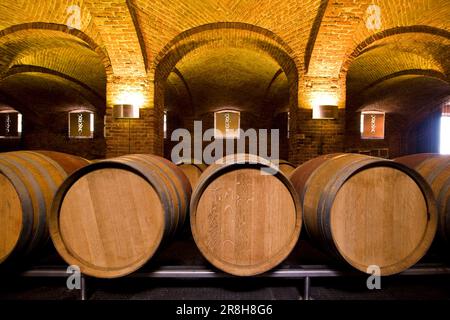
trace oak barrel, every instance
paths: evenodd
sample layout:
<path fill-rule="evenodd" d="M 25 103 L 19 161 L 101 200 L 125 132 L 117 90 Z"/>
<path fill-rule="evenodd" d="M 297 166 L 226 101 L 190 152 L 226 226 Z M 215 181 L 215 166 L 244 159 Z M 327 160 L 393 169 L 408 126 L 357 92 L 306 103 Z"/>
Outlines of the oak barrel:
<path fill-rule="evenodd" d="M 287 177 L 267 160 L 253 155 L 238 154 L 225 157 L 208 167 L 202 175 L 193 193 L 190 214 L 191 228 L 194 239 L 203 256 L 216 267 L 230 274 L 241 276 L 247 276 L 259 274 L 271 269 L 284 260 L 294 247 L 299 237 L 302 220 L 301 208 L 298 196 Z M 271 168 L 273 175 L 261 170 Z"/>
<path fill-rule="evenodd" d="M 285 160 L 276 160 L 275 163 L 277 163 L 281 172 L 282 172 L 287 176 L 289 176 L 296 168 L 297 167 L 293 164 Z"/>
<path fill-rule="evenodd" d="M 63 182 L 66 177 L 75 170 L 89 164 L 87 160 L 71 155 L 49 151 L 19 151 L 0 154 L 0 263 L 20 260 L 27 257 L 47 244 L 49 237 L 46 217 L 57 189 Z"/>
<path fill-rule="evenodd" d="M 196 163 L 199 161 L 191 160 L 185 160 L 178 162 L 177 165 L 184 173 L 188 179 L 190 183 L 192 188 L 195 188 L 202 173 L 206 170 L 207 166 L 206 164 L 200 163 Z"/>
<path fill-rule="evenodd" d="M 130 155 L 101 161 L 89 165 L 71 175 L 58 190 L 54 200 L 49 220 L 50 233 L 56 249 L 67 263 L 79 266 L 82 273 L 99 278 L 113 278 L 126 275 L 138 269 L 150 259 L 165 239 L 169 238 L 181 229 L 186 219 L 191 191 L 189 182 L 181 170 L 173 163 L 163 158 L 152 155 Z"/>
<path fill-rule="evenodd" d="M 400 272 L 415 264 L 426 252 L 432 243 L 437 227 L 437 209 L 431 189 L 423 178 L 413 170 L 393 161 L 357 154 L 333 154 L 315 158 L 298 167 L 292 174 L 290 178 L 302 201 L 305 227 L 310 238 L 321 247 L 336 257 L 345 261 L 360 271 L 369 272 L 369 266 L 378 266 L 382 275 L 388 275 Z"/>
<path fill-rule="evenodd" d="M 450 156 L 437 154 L 424 153 L 422 154 L 409 155 L 395 159 L 395 161 L 402 163 L 414 169 L 425 178 L 431 187 L 437 201 L 438 211 L 439 216 L 438 221 L 438 235 L 448 244 L 450 244 Z"/>

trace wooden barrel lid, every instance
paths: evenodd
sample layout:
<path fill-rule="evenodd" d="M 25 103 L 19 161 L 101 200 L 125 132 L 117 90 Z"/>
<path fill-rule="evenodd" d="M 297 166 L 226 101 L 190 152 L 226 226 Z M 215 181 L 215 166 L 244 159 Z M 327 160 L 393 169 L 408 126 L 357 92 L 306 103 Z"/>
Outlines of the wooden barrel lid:
<path fill-rule="evenodd" d="M 381 276 L 401 272 L 416 263 L 425 254 L 432 242 L 437 229 L 437 209 L 431 188 L 418 173 L 404 165 L 388 160 L 357 154 L 337 154 L 317 158 L 301 166 L 291 175 L 291 179 L 298 192 L 302 192 L 302 199 L 305 228 L 313 240 L 331 254 L 344 260 L 361 271 L 368 272 L 368 267 L 374 265 L 380 266 Z"/>
<path fill-rule="evenodd" d="M 53 240 L 57 249 L 67 262 L 75 265 L 79 265 L 82 272 L 88 275 L 104 278 L 112 278 L 126 275 L 136 270 L 148 261 L 158 248 L 163 237 L 165 226 L 163 208 L 157 192 L 148 181 L 135 172 L 121 168 L 102 168 L 102 163 L 97 163 L 88 167 L 69 179 L 63 189 L 68 192 L 58 192 L 56 203 L 60 203 L 59 208 L 53 207 L 50 222 L 50 228 Z M 88 168 L 94 166 L 95 170 Z"/>
<path fill-rule="evenodd" d="M 423 240 L 430 237 L 429 230 L 430 230 L 427 202 L 421 189 L 413 179 L 402 171 L 387 167 L 375 167 L 358 172 L 347 180 L 342 186 L 335 197 L 331 211 L 331 230 L 335 245 L 345 260 L 358 269 L 366 273 L 369 265 L 376 265 L 380 267 L 383 275 L 393 274 L 408 267 L 422 257 L 431 242 Z"/>
<path fill-rule="evenodd" d="M 0 188 L 2 195 L 0 198 L 0 252 L 0 263 L 7 259 L 14 249 L 19 239 L 22 228 L 22 207 L 21 202 L 13 184 L 11 183 L 9 179 L 2 174 L 0 174 Z"/>
<path fill-rule="evenodd" d="M 280 172 L 276 175 L 263 175 L 258 165 L 240 165 L 217 166 L 213 165 L 206 170 L 193 196 L 191 206 L 191 227 L 195 241 L 203 255 L 216 267 L 228 273 L 241 276 L 255 275 L 269 270 L 277 265 L 291 252 L 299 237 L 301 225 L 301 210 L 297 195 L 292 186 L 284 175 Z"/>

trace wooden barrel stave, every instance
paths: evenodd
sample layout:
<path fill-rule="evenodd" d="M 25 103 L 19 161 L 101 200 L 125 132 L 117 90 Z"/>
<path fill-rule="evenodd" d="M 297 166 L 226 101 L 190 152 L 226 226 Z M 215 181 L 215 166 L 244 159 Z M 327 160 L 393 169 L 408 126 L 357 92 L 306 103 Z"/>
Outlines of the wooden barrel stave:
<path fill-rule="evenodd" d="M 71 155 L 70 154 L 69 158 L 67 154 L 53 151 L 43 150 L 37 150 L 32 152 L 43 155 L 48 158 L 52 159 L 55 162 L 64 170 L 65 174 L 71 174 L 75 171 L 91 162 L 79 156 Z"/>
<path fill-rule="evenodd" d="M 137 159 L 130 156 L 124 156 L 112 161 L 123 164 L 126 166 L 132 167 L 145 176 L 146 180 L 151 183 L 152 187 L 156 189 L 162 203 L 164 209 L 166 225 L 164 236 L 169 236 L 174 234 L 178 223 L 177 213 L 174 213 L 173 210 L 178 210 L 171 196 L 172 194 L 170 190 L 170 181 L 167 177 L 161 176 L 159 168 L 153 163 L 140 158 Z"/>
<path fill-rule="evenodd" d="M 191 159 L 187 160 L 183 160 L 175 164 L 183 171 L 184 175 L 185 174 L 189 181 L 191 185 L 192 189 L 194 189 L 197 184 L 200 177 L 202 173 L 206 170 L 207 166 L 206 164 L 200 163 L 194 159 Z"/>

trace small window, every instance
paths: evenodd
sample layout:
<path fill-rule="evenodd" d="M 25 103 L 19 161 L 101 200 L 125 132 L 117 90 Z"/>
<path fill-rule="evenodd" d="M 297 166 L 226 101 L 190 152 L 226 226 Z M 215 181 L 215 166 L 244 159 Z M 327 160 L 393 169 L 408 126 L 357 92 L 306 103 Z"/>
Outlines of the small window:
<path fill-rule="evenodd" d="M 75 111 L 69 112 L 69 138 L 80 139 L 88 139 L 93 138 L 94 134 L 94 113 L 90 111 L 79 110 Z"/>
<path fill-rule="evenodd" d="M 164 111 L 163 120 L 163 125 L 164 135 L 164 139 L 167 139 L 167 111 Z"/>
<path fill-rule="evenodd" d="M 371 111 L 369 112 L 361 112 L 361 121 L 360 125 L 361 137 L 363 139 L 384 139 L 385 135 L 385 112 Z"/>
<path fill-rule="evenodd" d="M 239 138 L 240 126 L 240 112 L 236 111 L 228 110 L 221 111 L 215 112 L 215 120 L 214 124 L 215 132 L 215 138 L 220 139 L 228 139 Z"/>
<path fill-rule="evenodd" d="M 0 138 L 20 138 L 22 131 L 22 116 L 19 112 L 12 110 L 5 111 L 0 111 Z"/>

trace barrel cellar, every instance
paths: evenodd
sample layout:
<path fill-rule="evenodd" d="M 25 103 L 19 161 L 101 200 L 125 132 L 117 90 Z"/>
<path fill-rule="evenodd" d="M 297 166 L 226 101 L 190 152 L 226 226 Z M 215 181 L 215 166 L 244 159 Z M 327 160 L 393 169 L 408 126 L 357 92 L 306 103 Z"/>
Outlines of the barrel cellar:
<path fill-rule="evenodd" d="M 154 0 L 91 0 L 87 1 L 43 0 L 0 0 L 0 300 L 60 300 L 219 300 L 239 316 L 248 306 L 233 302 L 244 300 L 450 300 L 450 18 L 450 0 L 325 1 L 321 0 Z M 214 314 L 212 309 L 184 305 L 175 312 L 179 316 Z M 147 308 L 163 318 L 174 310 L 157 303 Z M 303 308 L 292 312 L 271 302 L 271 313 L 305 314 Z M 312 307 L 315 317 L 322 311 L 335 312 L 335 308 Z M 255 310 L 268 312 L 269 303 L 262 303 Z"/>

